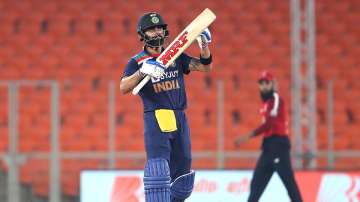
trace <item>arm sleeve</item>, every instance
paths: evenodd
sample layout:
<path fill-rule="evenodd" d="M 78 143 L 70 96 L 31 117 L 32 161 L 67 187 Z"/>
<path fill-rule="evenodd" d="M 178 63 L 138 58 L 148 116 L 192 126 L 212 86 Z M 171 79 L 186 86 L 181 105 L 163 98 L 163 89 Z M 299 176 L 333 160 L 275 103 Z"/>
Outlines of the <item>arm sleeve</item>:
<path fill-rule="evenodd" d="M 188 55 L 184 53 L 181 55 L 182 65 L 182 70 L 184 74 L 189 74 L 190 72 L 189 65 L 192 58 L 193 57 L 188 56 Z"/>
<path fill-rule="evenodd" d="M 274 118 L 275 117 L 269 117 L 271 116 L 267 117 L 264 123 L 262 124 L 252 132 L 255 134 L 253 135 L 256 136 L 268 130 L 272 127 L 274 120 L 273 122 Z"/>
<path fill-rule="evenodd" d="M 272 115 L 271 113 L 274 107 L 274 102 L 271 102 L 270 106 L 266 109 L 265 116 L 265 120 L 263 124 L 262 124 L 253 131 L 254 135 L 255 136 L 256 136 L 263 133 L 268 130 L 272 128 L 272 127 L 275 122 L 276 116 Z M 276 107 L 278 107 L 277 105 Z"/>
<path fill-rule="evenodd" d="M 136 72 L 139 68 L 139 67 L 136 61 L 132 58 L 131 58 L 127 64 L 125 68 L 123 73 L 122 78 L 125 77 L 130 76 Z"/>

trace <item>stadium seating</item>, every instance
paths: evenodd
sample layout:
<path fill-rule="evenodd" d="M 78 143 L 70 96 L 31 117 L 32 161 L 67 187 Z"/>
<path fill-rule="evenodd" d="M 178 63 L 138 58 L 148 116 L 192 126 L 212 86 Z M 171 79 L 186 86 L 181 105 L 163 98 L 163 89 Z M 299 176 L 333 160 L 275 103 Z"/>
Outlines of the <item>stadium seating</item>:
<path fill-rule="evenodd" d="M 189 107 L 187 111 L 191 130 L 193 151 L 217 151 L 217 81 L 221 78 L 224 82 L 225 97 L 224 110 L 225 138 L 224 147 L 226 151 L 258 151 L 261 139 L 254 140 L 237 149 L 232 145 L 235 138 L 261 124 L 261 119 L 258 110 L 260 103 L 256 83 L 259 72 L 264 69 L 272 71 L 278 80 L 280 91 L 287 103 L 290 112 L 291 51 L 290 42 L 290 17 L 288 1 L 237 1 L 233 0 L 221 1 L 199 1 L 195 3 L 191 0 L 179 1 L 171 0 L 155 5 L 144 0 L 128 1 L 59 1 L 32 0 L 18 1 L 5 0 L 0 2 L 0 80 L 57 80 L 60 84 L 60 112 L 61 116 L 60 145 L 62 151 L 108 151 L 108 86 L 110 81 L 118 82 L 127 61 L 142 45 L 136 35 L 136 24 L 139 16 L 146 11 L 158 10 L 168 22 L 172 40 L 195 15 L 205 7 L 211 7 L 219 17 L 211 27 L 214 39 L 211 47 L 214 57 L 214 70 L 211 74 L 192 73 L 186 80 Z M 316 2 L 316 22 L 318 95 L 318 146 L 321 150 L 327 148 L 327 109 L 325 104 L 327 100 L 327 80 L 334 80 L 335 99 L 334 124 L 336 150 L 359 150 L 360 142 L 358 137 L 360 110 L 360 67 L 360 30 L 358 25 L 360 21 L 359 0 L 343 1 L 328 0 Z M 19 152 L 50 151 L 50 90 L 45 87 L 20 87 L 19 128 Z M 143 151 L 142 115 L 140 98 L 116 94 L 116 151 Z M 79 174 L 82 169 L 107 169 L 106 160 L 62 160 L 61 188 L 65 194 L 75 196 L 79 194 Z M 48 160 L 30 159 L 21 168 L 21 182 L 33 185 L 36 193 L 42 196 L 47 196 L 49 175 Z M 8 144 L 8 104 L 6 88 L 0 86 L 0 152 L 7 152 Z M 225 168 L 253 168 L 255 159 L 229 158 L 225 162 Z M 117 168 L 129 168 L 142 169 L 144 160 L 121 159 L 116 162 Z M 216 157 L 206 159 L 194 158 L 194 168 L 217 168 Z M 359 159 L 349 158 L 343 159 L 336 159 L 336 169 L 347 169 L 350 165 L 360 167 Z M 188 52 L 197 55 L 197 48 L 195 44 Z M 320 158 L 319 165 L 326 167 L 326 161 Z"/>

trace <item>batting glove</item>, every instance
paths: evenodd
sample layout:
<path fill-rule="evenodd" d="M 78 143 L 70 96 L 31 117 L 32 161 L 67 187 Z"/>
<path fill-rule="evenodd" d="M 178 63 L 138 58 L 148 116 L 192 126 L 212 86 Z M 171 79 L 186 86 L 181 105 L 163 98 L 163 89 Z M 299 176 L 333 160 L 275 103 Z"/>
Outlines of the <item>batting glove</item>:
<path fill-rule="evenodd" d="M 156 61 L 152 60 L 148 60 L 146 61 L 145 61 L 140 69 L 140 72 L 144 75 L 148 75 L 157 79 L 159 79 L 165 72 L 165 67 L 160 63 Z"/>
<path fill-rule="evenodd" d="M 200 35 L 196 38 L 198 42 L 200 48 L 203 48 L 201 49 L 208 47 L 208 44 L 211 43 L 212 39 L 210 31 L 207 27 Z"/>

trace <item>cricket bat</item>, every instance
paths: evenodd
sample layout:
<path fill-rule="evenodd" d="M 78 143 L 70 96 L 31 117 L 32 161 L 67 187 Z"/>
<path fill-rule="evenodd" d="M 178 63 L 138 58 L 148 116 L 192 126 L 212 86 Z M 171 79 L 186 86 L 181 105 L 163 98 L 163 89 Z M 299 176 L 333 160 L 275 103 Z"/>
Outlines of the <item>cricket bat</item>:
<path fill-rule="evenodd" d="M 156 61 L 163 64 L 167 69 L 180 55 L 180 54 L 184 52 L 196 38 L 200 35 L 202 31 L 210 25 L 216 18 L 216 16 L 210 9 L 206 8 L 203 12 L 194 19 L 175 39 L 161 54 Z M 132 94 L 135 95 L 140 91 L 145 84 L 149 81 L 151 77 L 147 75 L 142 81 L 138 83 L 138 85 L 133 89 Z"/>

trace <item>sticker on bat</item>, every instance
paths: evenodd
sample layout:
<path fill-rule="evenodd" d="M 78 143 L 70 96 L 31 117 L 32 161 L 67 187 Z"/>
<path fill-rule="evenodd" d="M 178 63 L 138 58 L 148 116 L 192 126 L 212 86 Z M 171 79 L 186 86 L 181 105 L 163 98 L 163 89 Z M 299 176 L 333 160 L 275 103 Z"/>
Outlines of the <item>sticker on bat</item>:
<path fill-rule="evenodd" d="M 161 61 L 163 65 L 165 65 L 170 61 L 172 57 L 174 57 L 181 47 L 183 47 L 188 41 L 187 37 L 188 33 L 188 31 L 185 31 L 179 38 L 178 40 L 174 42 L 164 55 L 160 58 L 160 62 Z"/>

